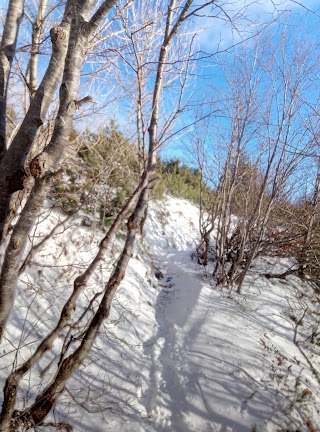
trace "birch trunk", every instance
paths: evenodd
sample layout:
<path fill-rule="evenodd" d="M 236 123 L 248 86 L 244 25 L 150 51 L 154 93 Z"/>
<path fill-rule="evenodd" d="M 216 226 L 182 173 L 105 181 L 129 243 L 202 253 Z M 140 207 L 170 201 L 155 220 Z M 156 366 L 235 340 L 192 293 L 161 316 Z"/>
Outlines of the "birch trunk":
<path fill-rule="evenodd" d="M 13 59 L 15 55 L 17 39 L 21 20 L 23 16 L 24 4 L 24 0 L 10 0 L 4 26 L 0 49 L 0 163 L 7 149 L 6 140 L 6 122 L 7 96 L 8 86 Z"/>
<path fill-rule="evenodd" d="M 39 6 L 36 21 L 32 25 L 32 41 L 30 62 L 29 66 L 30 72 L 29 86 L 30 96 L 31 100 L 33 98 L 36 92 L 37 84 L 38 56 L 39 54 L 39 48 L 41 41 L 41 30 L 48 1 L 49 0 L 41 0 Z"/>
<path fill-rule="evenodd" d="M 73 0 L 68 0 L 63 18 L 61 23 L 57 28 L 52 28 L 50 33 L 52 45 L 52 53 L 48 67 L 42 81 L 32 99 L 26 115 L 20 127 L 9 148 L 5 154 L 0 165 L 0 242 L 2 242 L 6 236 L 11 222 L 15 215 L 16 205 L 15 199 L 17 194 L 25 188 L 25 182 L 27 178 L 27 174 L 25 170 L 25 165 L 26 159 L 34 143 L 38 131 L 45 120 L 50 105 L 62 76 L 64 68 L 65 58 L 67 52 L 71 21 L 71 15 Z"/>

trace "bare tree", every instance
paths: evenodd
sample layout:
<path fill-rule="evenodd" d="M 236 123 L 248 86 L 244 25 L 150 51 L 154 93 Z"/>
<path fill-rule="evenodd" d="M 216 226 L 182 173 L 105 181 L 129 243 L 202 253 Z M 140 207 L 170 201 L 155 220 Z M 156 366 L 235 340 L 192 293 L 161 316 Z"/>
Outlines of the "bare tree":
<path fill-rule="evenodd" d="M 312 76 L 318 66 L 317 61 L 313 59 L 309 50 L 303 50 L 299 44 L 296 47 L 295 55 L 291 57 L 286 56 L 284 44 L 288 43 L 283 36 L 282 46 L 271 54 L 265 54 L 266 44 L 260 40 L 251 53 L 245 52 L 235 63 L 236 73 L 227 80 L 231 95 L 226 99 L 224 119 L 229 119 L 230 128 L 227 132 L 223 126 L 222 144 L 229 135 L 226 145 L 225 158 L 222 167 L 217 192 L 218 211 L 216 236 L 217 260 L 214 273 L 219 283 L 231 285 L 236 284 L 239 294 L 245 277 L 254 259 L 264 251 L 272 230 L 276 223 L 272 218 L 273 210 L 289 193 L 300 170 L 313 147 L 314 135 L 311 131 L 319 121 L 305 112 L 306 90 L 313 86 Z"/>
<path fill-rule="evenodd" d="M 214 163 L 211 159 L 208 147 L 215 144 L 210 143 L 211 135 L 211 115 L 200 113 L 199 116 L 203 120 L 199 123 L 197 120 L 194 130 L 190 135 L 191 147 L 191 159 L 197 168 L 200 174 L 199 195 L 199 224 L 200 240 L 196 247 L 196 254 L 199 264 L 206 266 L 208 265 L 210 249 L 214 250 L 211 241 L 211 236 L 216 226 L 217 213 L 218 209 L 218 203 L 216 187 L 217 186 L 213 180 L 215 168 L 213 168 Z"/>
<path fill-rule="evenodd" d="M 283 257 L 290 257 L 293 261 L 292 266 L 284 272 L 280 273 L 267 273 L 265 277 L 284 279 L 290 275 L 296 275 L 303 279 L 308 281 L 314 288 L 317 292 L 319 284 L 319 254 L 318 250 L 319 236 L 319 164 L 318 157 L 312 157 L 312 152 L 310 156 L 306 155 L 304 162 L 301 168 L 304 171 L 300 177 L 296 177 L 295 187 L 291 196 L 277 203 L 270 216 L 273 227 L 272 233 L 263 242 L 262 246 L 264 253 L 270 254 L 273 253 Z"/>

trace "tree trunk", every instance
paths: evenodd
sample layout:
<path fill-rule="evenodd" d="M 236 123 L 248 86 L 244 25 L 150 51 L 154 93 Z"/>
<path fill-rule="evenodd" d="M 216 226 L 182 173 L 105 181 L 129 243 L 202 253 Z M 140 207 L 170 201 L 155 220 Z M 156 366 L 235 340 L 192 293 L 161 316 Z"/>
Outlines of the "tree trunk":
<path fill-rule="evenodd" d="M 0 242 L 2 242 L 6 236 L 11 222 L 14 218 L 17 206 L 17 194 L 26 187 L 25 182 L 28 175 L 25 169 L 25 163 L 28 155 L 33 145 L 39 129 L 45 120 L 49 108 L 63 73 L 68 44 L 71 22 L 72 0 L 68 0 L 62 22 L 58 27 L 52 28 L 50 33 L 52 44 L 52 53 L 48 67 L 44 76 L 31 102 L 26 115 L 20 127 L 9 148 L 2 159 L 0 167 Z"/>
<path fill-rule="evenodd" d="M 24 0 L 10 0 L 4 26 L 0 50 L 0 163 L 6 151 L 6 124 L 7 96 L 8 86 L 13 59 L 15 55 L 18 33 L 21 20 L 23 16 L 24 4 Z"/>
<path fill-rule="evenodd" d="M 37 83 L 37 76 L 38 62 L 39 48 L 41 40 L 41 30 L 48 1 L 49 0 L 41 0 L 39 6 L 36 21 L 32 25 L 32 40 L 30 61 L 29 65 L 30 75 L 29 84 L 30 98 L 32 99 L 36 93 Z"/>

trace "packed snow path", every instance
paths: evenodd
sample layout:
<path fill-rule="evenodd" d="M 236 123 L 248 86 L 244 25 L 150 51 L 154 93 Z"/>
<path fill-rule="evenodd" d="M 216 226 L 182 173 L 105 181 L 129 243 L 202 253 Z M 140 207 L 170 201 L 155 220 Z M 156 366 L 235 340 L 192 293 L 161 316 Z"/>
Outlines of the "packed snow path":
<path fill-rule="evenodd" d="M 156 307 L 156 317 L 158 328 L 156 335 L 144 344 L 145 353 L 151 352 L 154 363 L 151 371 L 150 382 L 151 391 L 147 411 L 151 413 L 155 412 L 164 419 L 163 426 L 160 430 L 169 430 L 174 424 L 178 431 L 186 431 L 190 430 L 184 422 L 183 413 L 188 407 L 188 374 L 185 356 L 187 347 L 185 343 L 185 331 L 190 315 L 197 303 L 201 288 L 201 280 L 195 284 L 197 273 L 194 274 L 194 279 L 190 278 L 190 269 L 185 268 L 185 260 L 190 258 L 185 252 L 177 252 L 167 256 L 169 263 L 163 262 L 167 266 L 165 275 L 160 284 L 161 290 L 158 296 Z M 157 395 L 161 392 L 161 401 Z"/>
<path fill-rule="evenodd" d="M 169 260 L 156 307 L 156 317 L 158 324 L 158 330 L 154 338 L 145 343 L 145 353 L 151 352 L 154 363 L 151 371 L 150 382 L 151 394 L 146 398 L 149 402 L 147 410 L 151 416 L 155 416 L 162 426 L 156 430 L 166 432 L 172 430 L 177 432 L 206 431 L 231 431 L 243 432 L 248 431 L 253 424 L 262 423 L 272 415 L 272 400 L 277 399 L 263 382 L 264 358 L 256 353 L 256 341 L 252 333 L 258 325 L 254 322 L 240 321 L 236 317 L 232 321 L 232 299 L 218 297 L 201 280 L 198 266 L 190 261 L 189 253 L 177 252 L 168 256 Z"/>
<path fill-rule="evenodd" d="M 280 316 L 282 309 L 288 307 L 287 299 L 283 292 L 284 288 L 275 286 L 264 278 L 248 277 L 247 292 L 237 298 L 226 289 L 224 293 L 209 284 L 210 278 L 202 278 L 202 269 L 190 257 L 190 244 L 195 241 L 188 233 L 176 239 L 181 230 L 174 225 L 181 223 L 181 210 L 185 212 L 184 218 L 188 220 L 187 203 L 184 209 L 175 209 L 171 202 L 170 218 L 171 224 L 162 228 L 162 235 L 172 240 L 165 244 L 161 240 L 150 242 L 156 246 L 157 263 L 161 269 L 163 276 L 159 283 L 160 291 L 157 298 L 155 314 L 158 326 L 156 334 L 144 344 L 144 352 L 152 357 L 149 388 L 144 394 L 146 410 L 155 430 L 163 432 L 190 432 L 194 431 L 217 432 L 277 431 L 284 423 L 284 411 L 291 409 L 288 422 L 290 427 L 303 425 L 304 420 L 296 418 L 291 402 L 281 390 L 281 386 L 275 385 L 277 368 L 280 379 L 289 379 L 287 370 L 301 364 L 292 354 L 298 355 L 296 347 L 292 346 L 293 328 L 289 320 Z M 291 361 L 286 357 L 276 356 L 278 352 L 271 341 L 273 337 L 283 344 L 290 343 Z M 306 372 L 302 368 L 299 372 L 308 383 Z M 157 227 L 153 226 L 149 231 L 156 235 Z M 153 217 L 153 221 L 160 219 Z"/>

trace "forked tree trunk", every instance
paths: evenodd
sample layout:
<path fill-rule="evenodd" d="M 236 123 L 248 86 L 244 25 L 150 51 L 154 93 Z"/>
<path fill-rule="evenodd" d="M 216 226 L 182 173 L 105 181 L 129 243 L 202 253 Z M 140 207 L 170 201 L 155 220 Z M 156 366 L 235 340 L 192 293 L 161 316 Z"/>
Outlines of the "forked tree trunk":
<path fill-rule="evenodd" d="M 85 5 L 78 6 L 74 13 L 76 14 L 72 22 L 72 28 L 69 39 L 67 55 L 64 68 L 63 81 L 60 88 L 60 104 L 51 141 L 41 154 L 32 161 L 30 167 L 31 174 L 36 180 L 31 194 L 12 233 L 6 252 L 0 278 L 0 295 L 1 299 L 0 308 L 0 341 L 3 334 L 6 322 L 13 306 L 19 272 L 20 260 L 35 218 L 49 191 L 55 176 L 53 172 L 57 171 L 65 150 L 68 140 L 76 107 L 76 102 L 80 80 L 80 70 L 85 57 L 86 45 L 94 28 L 86 20 L 94 4 L 93 0 L 88 0 Z M 110 6 L 105 12 L 106 14 L 116 0 L 105 2 Z"/>
<path fill-rule="evenodd" d="M 63 18 L 61 23 L 58 27 L 51 29 L 50 33 L 52 45 L 52 53 L 47 70 L 33 98 L 30 102 L 29 108 L 20 127 L 9 148 L 2 159 L 0 167 L 0 243 L 4 240 L 7 234 L 10 224 L 14 217 L 17 206 L 17 196 L 19 192 L 25 188 L 25 182 L 27 175 L 25 168 L 25 163 L 28 155 L 35 141 L 39 129 L 44 122 L 55 93 L 63 73 L 68 44 L 70 29 L 72 8 L 73 0 L 68 0 Z"/>

